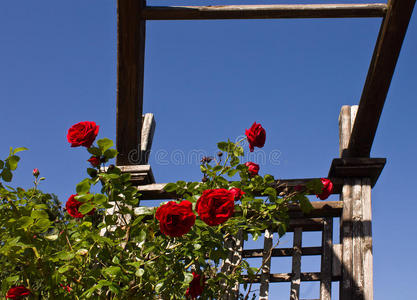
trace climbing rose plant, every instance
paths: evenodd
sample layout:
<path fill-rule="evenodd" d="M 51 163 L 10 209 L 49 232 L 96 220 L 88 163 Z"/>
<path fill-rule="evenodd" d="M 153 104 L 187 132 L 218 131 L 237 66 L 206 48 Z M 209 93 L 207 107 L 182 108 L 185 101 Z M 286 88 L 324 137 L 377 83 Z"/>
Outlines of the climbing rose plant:
<path fill-rule="evenodd" d="M 251 288 L 247 280 L 259 273 L 261 268 L 253 268 L 244 259 L 232 267 L 227 274 L 222 271 L 222 267 L 229 254 L 224 242 L 241 233 L 246 241 L 250 236 L 256 240 L 266 228 L 274 228 L 281 236 L 285 234 L 289 223 L 288 206 L 297 202 L 304 212 L 309 212 L 312 207 L 306 195 L 314 192 L 322 201 L 331 194 L 333 186 L 329 179 L 314 180 L 303 186 L 292 189 L 284 188 L 271 175 L 263 174 L 258 164 L 251 162 L 242 163 L 240 159 L 245 153 L 240 141 L 235 143 L 230 141 L 218 143 L 219 152 L 216 158 L 204 157 L 200 166 L 203 177 L 202 182 L 189 182 L 179 181 L 165 185 L 165 191 L 176 196 L 176 200 L 162 203 L 158 208 L 142 206 L 140 193 L 130 182 L 130 175 L 109 163 L 117 154 L 112 141 L 106 138 L 96 140 L 100 127 L 93 122 L 80 122 L 69 129 L 67 139 L 72 147 L 84 147 L 88 152 L 87 176 L 76 185 L 75 190 L 70 191 L 64 207 L 55 195 L 42 192 L 39 187 L 44 178 L 38 169 L 33 169 L 34 185 L 31 189 L 9 186 L 20 158 L 17 154 L 27 148 L 11 148 L 8 158 L 0 161 L 0 269 L 1 294 L 9 299 L 90 299 L 219 299 L 237 283 L 243 283 L 240 296 L 244 299 L 250 298 Z M 264 128 L 255 122 L 246 132 L 250 151 L 265 145 L 266 133 Z"/>

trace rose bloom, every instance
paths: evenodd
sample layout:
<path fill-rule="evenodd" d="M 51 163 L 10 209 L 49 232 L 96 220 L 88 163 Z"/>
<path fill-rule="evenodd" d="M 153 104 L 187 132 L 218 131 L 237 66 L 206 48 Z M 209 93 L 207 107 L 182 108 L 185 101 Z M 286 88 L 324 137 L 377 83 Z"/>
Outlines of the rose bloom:
<path fill-rule="evenodd" d="M 25 287 L 22 284 L 21 286 L 13 287 L 9 289 L 6 295 L 6 298 L 11 299 L 20 299 L 31 294 L 30 290 L 29 290 Z"/>
<path fill-rule="evenodd" d="M 155 217 L 159 220 L 160 228 L 161 232 L 166 235 L 173 237 L 179 237 L 189 232 L 191 228 L 195 223 L 196 217 L 192 210 L 192 205 L 190 201 L 185 200 L 178 204 L 178 203 L 171 201 L 161 206 L 157 209 Z"/>
<path fill-rule="evenodd" d="M 95 156 L 91 156 L 90 159 L 86 160 L 94 167 L 96 167 L 100 166 L 101 162 L 100 163 L 100 158 Z"/>
<path fill-rule="evenodd" d="M 255 163 L 251 162 L 247 162 L 244 164 L 248 167 L 248 171 L 251 177 L 252 176 L 258 175 L 259 169 L 259 165 Z"/>
<path fill-rule="evenodd" d="M 322 200 L 324 200 L 328 198 L 332 193 L 333 189 L 333 184 L 330 179 L 325 178 L 321 178 L 321 181 L 323 185 L 322 191 L 321 193 L 316 195 L 316 196 Z"/>
<path fill-rule="evenodd" d="M 186 297 L 188 298 L 195 299 L 203 293 L 205 282 L 204 283 L 205 280 L 204 275 L 201 275 L 194 272 L 192 272 L 193 276 L 193 280 L 190 283 L 188 288 L 186 292 Z"/>
<path fill-rule="evenodd" d="M 254 122 L 250 129 L 246 129 L 245 134 L 247 137 L 249 144 L 250 152 L 254 152 L 254 147 L 258 147 L 261 148 L 264 146 L 266 138 L 266 132 L 264 128 L 261 125 Z"/>
<path fill-rule="evenodd" d="M 79 207 L 84 203 L 79 201 L 78 201 L 74 198 L 79 194 L 74 194 L 70 196 L 66 203 L 66 209 L 67 211 L 72 217 L 77 218 L 82 218 L 85 216 L 82 214 L 78 211 Z M 87 213 L 89 215 L 93 215 L 95 211 L 95 207 L 94 209 Z"/>
<path fill-rule="evenodd" d="M 241 199 L 242 197 L 245 193 L 245 192 L 238 188 L 234 187 L 229 190 L 232 194 L 233 192 L 234 198 L 236 201 Z"/>
<path fill-rule="evenodd" d="M 213 226 L 221 224 L 227 221 L 231 217 L 233 216 L 234 210 L 234 203 L 235 197 L 234 193 L 228 190 L 224 189 L 209 189 L 204 191 L 200 198 L 197 200 L 196 209 L 201 219 L 207 224 Z"/>
<path fill-rule="evenodd" d="M 67 139 L 70 144 L 71 142 L 71 147 L 75 147 L 82 146 L 90 148 L 96 137 L 99 131 L 99 126 L 97 126 L 95 122 L 85 121 L 86 122 L 81 122 L 74 125 L 68 130 Z"/>

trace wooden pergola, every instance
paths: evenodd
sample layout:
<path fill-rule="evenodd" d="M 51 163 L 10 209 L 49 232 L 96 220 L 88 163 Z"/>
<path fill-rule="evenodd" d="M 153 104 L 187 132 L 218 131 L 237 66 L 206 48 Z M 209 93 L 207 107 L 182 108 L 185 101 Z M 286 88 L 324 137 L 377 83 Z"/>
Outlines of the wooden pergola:
<path fill-rule="evenodd" d="M 340 281 L 340 299 L 373 299 L 373 272 L 371 216 L 371 192 L 386 162 L 386 158 L 371 158 L 370 153 L 381 114 L 416 0 L 390 0 L 386 3 L 360 4 L 263 5 L 189 6 L 173 7 L 147 6 L 145 0 L 118 0 L 118 37 L 117 132 L 116 137 L 118 154 L 117 163 L 124 171 L 132 174 L 132 179 L 146 199 L 171 199 L 177 196 L 164 191 L 165 184 L 155 183 L 148 161 L 155 124 L 152 113 L 143 115 L 143 87 L 146 20 L 263 19 L 296 18 L 381 18 L 381 26 L 360 100 L 359 106 L 343 106 L 339 118 L 339 143 L 340 157 L 331 160 L 328 177 L 336 184 L 333 193 L 340 194 L 340 201 L 329 201 L 313 202 L 313 211 L 305 216 L 296 205 L 290 209 L 291 219 L 290 231 L 294 232 L 293 248 L 280 248 L 272 250 L 272 257 L 292 256 L 292 273 L 270 274 L 270 259 L 266 255 L 272 246 L 273 230 L 265 230 L 264 249 L 244 249 L 239 236 L 228 241 L 231 251 L 229 265 L 237 264 L 242 257 L 263 257 L 265 263 L 261 274 L 254 281 L 261 283 L 259 299 L 268 299 L 269 282 L 291 282 L 290 299 L 300 299 L 300 285 L 302 281 L 320 281 L 320 300 L 331 300 L 331 281 Z M 321 255 L 321 271 L 301 273 L 301 259 L 302 255 Z M 302 231 L 322 231 L 322 244 L 315 247 L 302 247 Z M 298 184 L 306 184 L 310 179 L 281 179 L 276 189 L 291 188 Z M 333 244 L 333 218 L 340 218 L 340 244 Z M 237 299 L 238 286 L 224 299 Z"/>

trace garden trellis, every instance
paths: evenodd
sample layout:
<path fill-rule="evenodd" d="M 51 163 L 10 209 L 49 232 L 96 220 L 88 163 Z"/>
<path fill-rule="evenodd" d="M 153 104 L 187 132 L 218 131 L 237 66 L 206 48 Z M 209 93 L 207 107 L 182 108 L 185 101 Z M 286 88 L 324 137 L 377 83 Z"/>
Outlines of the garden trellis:
<path fill-rule="evenodd" d="M 275 282 L 291 282 L 290 299 L 300 299 L 300 285 L 304 281 L 320 281 L 320 300 L 332 299 L 331 282 L 339 281 L 340 299 L 373 299 L 373 281 L 371 192 L 385 164 L 385 158 L 371 158 L 370 153 L 380 117 L 416 0 L 391 0 L 386 3 L 356 4 L 242 5 L 161 7 L 147 6 L 145 0 L 118 0 L 118 69 L 117 98 L 117 165 L 125 172 L 131 173 L 133 182 L 137 185 L 144 199 L 175 199 L 177 195 L 164 191 L 164 184 L 155 183 L 151 168 L 148 163 L 155 123 L 152 114 L 142 115 L 146 20 L 262 19 L 299 18 L 382 18 L 381 26 L 363 90 L 358 106 L 343 106 L 339 118 L 339 147 L 340 157 L 332 160 L 328 176 L 335 185 L 333 194 L 340 194 L 340 201 L 311 202 L 314 208 L 309 214 L 303 214 L 297 205 L 290 208 L 290 231 L 294 232 L 293 248 L 278 248 L 271 251 L 274 228 L 267 229 L 264 235 L 264 249 L 245 249 L 240 235 L 227 240 L 231 252 L 223 267 L 224 272 L 243 257 L 262 257 L 264 261 L 262 271 L 254 280 L 260 284 L 260 299 L 268 299 L 269 284 Z M 292 257 L 292 273 L 270 274 L 271 259 L 284 256 Z M 321 271 L 301 273 L 301 257 L 305 255 L 321 255 Z M 322 244 L 314 247 L 302 247 L 302 234 L 306 231 L 322 231 Z M 305 184 L 312 179 L 278 180 L 275 187 L 278 191 L 288 190 L 299 184 Z M 333 243 L 333 218 L 340 218 L 340 244 Z M 237 299 L 238 286 L 227 294 L 226 299 Z"/>

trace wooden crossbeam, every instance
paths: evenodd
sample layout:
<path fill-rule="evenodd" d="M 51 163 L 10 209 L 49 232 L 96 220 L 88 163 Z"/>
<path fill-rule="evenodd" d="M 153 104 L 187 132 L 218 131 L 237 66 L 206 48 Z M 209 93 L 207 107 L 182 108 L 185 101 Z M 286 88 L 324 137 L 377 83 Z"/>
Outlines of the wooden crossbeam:
<path fill-rule="evenodd" d="M 157 184 L 142 185 L 137 187 L 141 194 L 143 199 L 146 200 L 171 199 L 175 199 L 179 196 L 174 193 L 167 193 L 164 189 L 167 183 L 159 183 Z M 308 179 L 281 179 L 277 181 L 275 185 L 278 192 L 286 190 L 292 190 L 295 186 L 300 185 L 304 185 L 313 180 L 318 178 L 310 178 Z M 343 181 L 337 178 L 331 178 L 334 185 L 333 194 L 338 194 L 341 192 Z"/>
<path fill-rule="evenodd" d="M 276 248 L 272 250 L 272 257 L 286 257 L 293 256 L 294 249 L 292 248 Z M 322 255 L 322 247 L 304 247 L 300 249 L 303 256 Z M 242 254 L 244 258 L 250 258 L 263 257 L 263 249 L 245 249 Z"/>
<path fill-rule="evenodd" d="M 129 154 L 133 151 L 140 151 L 142 120 L 143 94 L 144 61 L 145 41 L 145 22 L 141 17 L 141 11 L 145 5 L 145 0 L 117 0 L 118 24 L 118 47 L 117 70 L 117 102 L 116 125 L 116 146 L 118 151 L 117 162 L 118 165 L 130 165 L 138 163 L 129 159 Z"/>
<path fill-rule="evenodd" d="M 293 273 L 277 273 L 273 274 L 270 274 L 269 282 L 291 282 L 293 275 Z M 320 272 L 304 272 L 300 273 L 300 281 L 320 281 L 321 277 Z M 249 282 L 259 283 L 261 279 L 261 275 L 256 275 L 250 278 L 246 275 L 245 276 L 244 274 L 243 279 Z"/>
<path fill-rule="evenodd" d="M 382 23 L 377 41 L 362 94 L 355 122 L 353 128 L 349 143 L 348 151 L 348 155 L 352 157 L 369 157 L 372 145 L 385 101 L 390 85 L 403 42 L 416 0 L 390 0 L 388 3 L 388 9 L 385 17 Z"/>
<path fill-rule="evenodd" d="M 211 6 L 149 6 L 142 10 L 141 17 L 147 20 L 176 20 L 221 19 L 262 19 L 285 18 L 355 18 L 378 17 L 384 17 L 388 6 L 384 3 L 374 3 L 370 4 L 308 4 L 286 5 L 233 5 Z"/>

